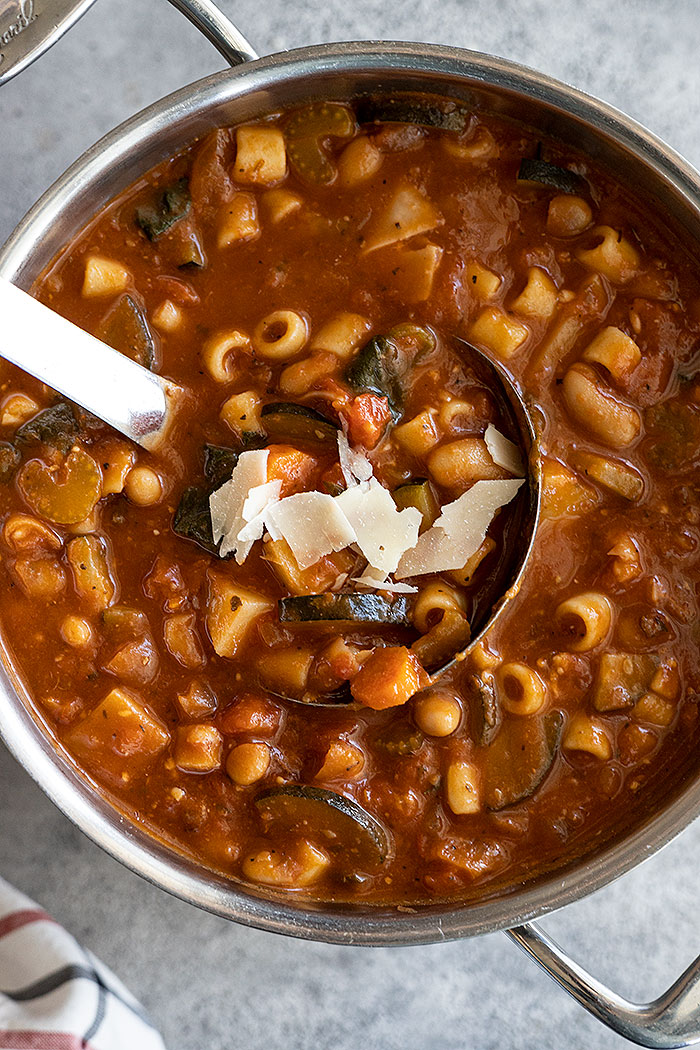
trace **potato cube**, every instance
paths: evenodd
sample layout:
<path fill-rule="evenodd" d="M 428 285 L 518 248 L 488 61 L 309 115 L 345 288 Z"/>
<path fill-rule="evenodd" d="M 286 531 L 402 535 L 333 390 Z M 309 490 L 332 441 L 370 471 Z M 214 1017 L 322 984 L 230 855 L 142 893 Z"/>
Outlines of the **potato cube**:
<path fill-rule="evenodd" d="M 237 150 L 234 168 L 234 176 L 237 181 L 251 184 L 270 185 L 281 181 L 285 177 L 287 164 L 284 136 L 280 129 L 270 126 L 259 125 L 239 127 L 236 133 Z"/>
<path fill-rule="evenodd" d="M 94 297 L 115 295 L 126 290 L 131 282 L 131 272 L 121 264 L 113 260 L 98 256 L 90 256 L 86 261 L 85 272 L 82 293 L 83 297 Z"/>
<path fill-rule="evenodd" d="M 217 728 L 209 724 L 197 724 L 178 728 L 174 751 L 175 764 L 181 771 L 200 773 L 209 772 L 220 767 L 221 763 L 223 746 L 223 737 Z"/>
<path fill-rule="evenodd" d="M 170 743 L 170 734 L 163 724 L 135 694 L 121 687 L 115 687 L 103 701 L 67 734 L 67 743 L 81 761 L 91 770 L 124 782 L 143 775 L 153 763 L 156 757 Z"/>

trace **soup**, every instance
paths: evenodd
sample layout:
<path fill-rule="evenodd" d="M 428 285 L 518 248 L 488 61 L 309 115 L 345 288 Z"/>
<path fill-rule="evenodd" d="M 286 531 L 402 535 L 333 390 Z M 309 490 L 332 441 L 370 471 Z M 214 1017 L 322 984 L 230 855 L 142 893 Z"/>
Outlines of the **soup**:
<path fill-rule="evenodd" d="M 98 215 L 40 279 L 34 293 L 49 306 L 182 387 L 184 395 L 173 429 L 158 453 L 146 453 L 6 365 L 1 406 L 3 634 L 47 730 L 113 804 L 174 848 L 237 880 L 325 899 L 418 903 L 447 898 L 474 899 L 536 875 L 591 849 L 644 811 L 688 765 L 696 745 L 699 415 L 694 363 L 700 328 L 697 282 L 681 253 L 613 180 L 582 156 L 517 125 L 434 99 L 401 97 L 309 106 L 240 127 L 220 129 L 147 174 Z M 529 458 L 508 405 L 459 338 L 468 340 L 507 372 L 529 405 L 539 435 Z M 516 594 L 508 590 L 526 539 L 528 474 L 541 474 L 541 513 L 533 548 Z M 505 594 L 508 605 L 483 637 L 478 632 Z"/>

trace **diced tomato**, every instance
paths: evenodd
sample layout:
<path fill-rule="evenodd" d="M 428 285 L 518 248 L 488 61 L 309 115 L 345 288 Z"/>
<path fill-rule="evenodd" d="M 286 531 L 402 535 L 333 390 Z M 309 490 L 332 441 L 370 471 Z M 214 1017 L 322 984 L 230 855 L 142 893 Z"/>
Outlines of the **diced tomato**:
<path fill-rule="evenodd" d="M 377 648 L 365 662 L 351 684 L 351 692 L 356 701 L 375 710 L 380 710 L 406 703 L 414 693 L 429 683 L 429 677 L 415 655 L 403 646 Z"/>
<path fill-rule="evenodd" d="M 270 445 L 267 471 L 268 481 L 279 480 L 283 483 L 281 493 L 283 497 L 307 489 L 318 464 L 314 456 L 288 445 Z"/>
<path fill-rule="evenodd" d="M 391 418 L 387 398 L 368 393 L 364 393 L 356 396 L 350 403 L 339 407 L 339 412 L 347 422 L 349 439 L 352 445 L 361 445 L 368 449 L 373 449 L 379 442 Z"/>
<path fill-rule="evenodd" d="M 184 305 L 194 305 L 198 304 L 200 300 L 199 296 L 190 283 L 173 276 L 161 274 L 157 278 L 160 285 L 169 296 Z"/>

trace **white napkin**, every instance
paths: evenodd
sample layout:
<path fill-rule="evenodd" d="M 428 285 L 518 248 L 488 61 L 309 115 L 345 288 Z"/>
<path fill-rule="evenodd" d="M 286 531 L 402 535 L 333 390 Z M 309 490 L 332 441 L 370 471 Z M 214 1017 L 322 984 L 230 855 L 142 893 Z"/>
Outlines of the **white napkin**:
<path fill-rule="evenodd" d="M 114 975 L 37 905 L 0 878 L 0 1050 L 165 1050 L 164 1043 L 140 1005 Z"/>

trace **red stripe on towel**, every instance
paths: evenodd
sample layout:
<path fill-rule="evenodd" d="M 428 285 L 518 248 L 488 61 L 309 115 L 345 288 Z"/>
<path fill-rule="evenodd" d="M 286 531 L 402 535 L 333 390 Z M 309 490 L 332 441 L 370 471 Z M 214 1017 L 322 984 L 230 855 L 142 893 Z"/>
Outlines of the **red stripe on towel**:
<path fill-rule="evenodd" d="M 26 909 L 10 913 L 0 920 L 0 939 L 6 935 L 26 925 L 39 921 L 47 921 L 53 923 L 54 921 L 48 913 L 41 909 L 36 908 L 34 909 Z"/>
<path fill-rule="evenodd" d="M 75 1034 L 48 1031 L 24 1030 L 12 1031 L 0 1030 L 0 1048 L 7 1048 L 7 1050 L 91 1050 L 91 1046 Z"/>

